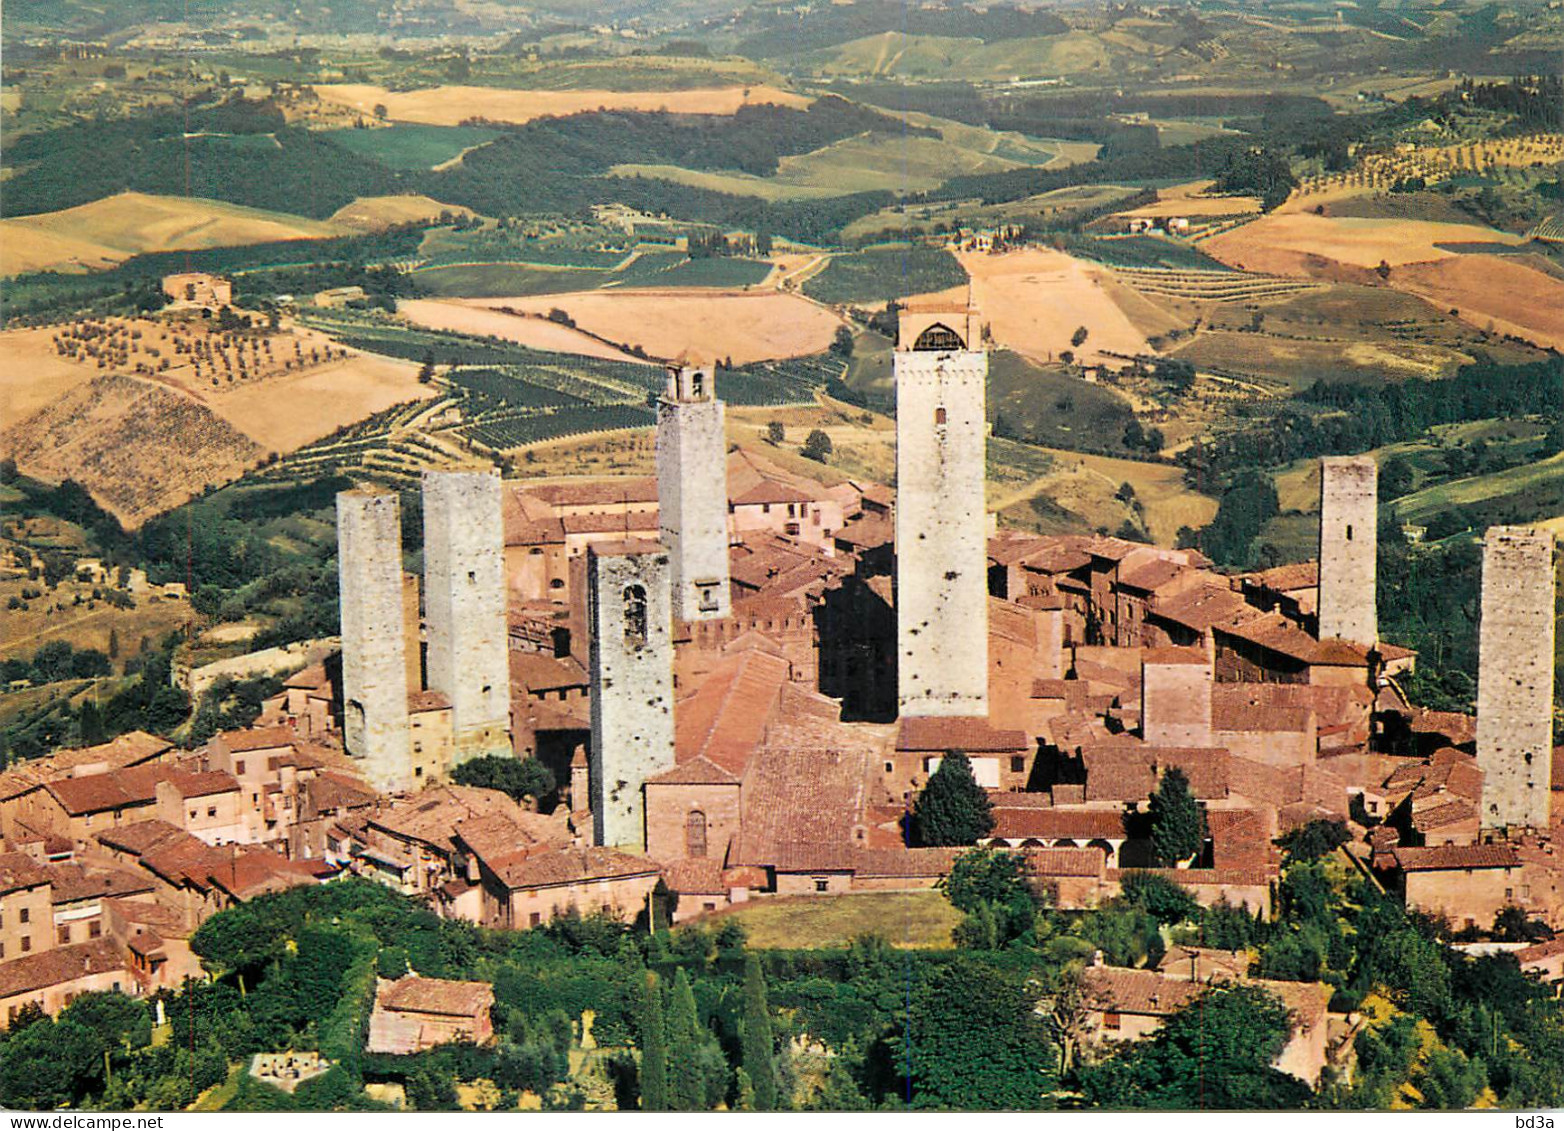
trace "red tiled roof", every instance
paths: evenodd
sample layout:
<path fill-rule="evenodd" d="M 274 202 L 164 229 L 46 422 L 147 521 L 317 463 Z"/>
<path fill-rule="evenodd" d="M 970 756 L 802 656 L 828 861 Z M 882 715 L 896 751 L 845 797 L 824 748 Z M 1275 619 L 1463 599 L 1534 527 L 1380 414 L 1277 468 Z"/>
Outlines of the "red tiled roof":
<path fill-rule="evenodd" d="M 956 751 L 980 753 L 1025 751 L 1033 745 L 1024 731 L 992 728 L 986 719 L 965 717 L 906 717 L 900 721 L 896 746 L 899 751 L 930 752 L 945 752 Z"/>
<path fill-rule="evenodd" d="M 1142 657 L 1143 663 L 1148 666 L 1173 665 L 1210 666 L 1212 660 L 1203 648 L 1167 646 L 1147 650 Z"/>
<path fill-rule="evenodd" d="M 1153 592 L 1184 574 L 1188 568 L 1178 563 L 1164 559 L 1155 559 L 1133 570 L 1126 576 L 1119 577 L 1118 587 L 1149 593 Z"/>
<path fill-rule="evenodd" d="M 713 857 L 684 858 L 667 864 L 663 868 L 664 882 L 670 891 L 686 895 L 714 895 L 725 894 L 727 890 L 723 880 L 721 862 Z"/>
<path fill-rule="evenodd" d="M 180 796 L 186 798 L 196 798 L 237 791 L 239 787 L 237 779 L 232 775 L 224 771 L 202 771 L 198 772 L 172 772 L 165 778 Z"/>
<path fill-rule="evenodd" d="M 132 823 L 98 833 L 95 838 L 105 846 L 137 856 L 142 856 L 162 845 L 189 836 L 183 830 L 168 822 L 158 819 L 151 819 Z"/>
<path fill-rule="evenodd" d="M 1515 952 L 1515 958 L 1524 967 L 1527 963 L 1540 962 L 1552 957 L 1564 954 L 1564 933 L 1552 939 L 1524 948 Z"/>
<path fill-rule="evenodd" d="M 114 943 L 108 939 L 97 939 L 85 943 L 60 947 L 15 958 L 0 964 L 0 1000 L 68 983 L 88 976 L 126 970 L 125 960 Z"/>
<path fill-rule="evenodd" d="M 295 742 L 296 736 L 292 728 L 284 725 L 222 732 L 218 737 L 231 752 L 241 752 L 290 746 Z M 313 683 L 304 686 L 314 687 Z M 325 671 L 321 667 L 322 677 Z"/>
<path fill-rule="evenodd" d="M 1246 583 L 1275 592 L 1286 592 L 1317 587 L 1319 583 L 1318 561 L 1308 561 L 1300 563 L 1287 564 L 1245 575 L 1241 578 Z"/>
<path fill-rule="evenodd" d="M 656 477 L 625 477 L 606 480 L 529 484 L 522 488 L 526 493 L 553 507 L 605 505 L 619 505 L 629 503 L 654 503 L 659 500 Z"/>
<path fill-rule="evenodd" d="M 580 663 L 572 657 L 558 658 L 530 652 L 512 651 L 508 653 L 511 682 L 522 684 L 531 692 L 585 688 L 589 683 L 589 676 Z"/>
<path fill-rule="evenodd" d="M 1397 847 L 1392 851 L 1400 868 L 1405 872 L 1502 868 L 1516 867 L 1521 863 L 1513 846 L 1497 844 L 1475 844 L 1471 845 L 1451 845 L 1417 848 Z"/>
<path fill-rule="evenodd" d="M 0 895 L 36 887 L 50 882 L 49 874 L 36 862 L 30 857 L 22 853 L 11 852 L 0 854 Z"/>
<path fill-rule="evenodd" d="M 671 785 L 739 785 L 740 778 L 703 756 L 699 756 L 680 763 L 669 770 L 646 779 L 648 784 Z"/>
<path fill-rule="evenodd" d="M 452 705 L 448 697 L 443 693 L 432 690 L 421 690 L 417 691 L 409 691 L 407 695 L 407 708 L 410 713 L 419 713 L 439 710 L 450 709 Z"/>
<path fill-rule="evenodd" d="M 377 1007 L 401 1012 L 414 1012 L 447 1016 L 472 1017 L 493 1005 L 494 989 L 489 983 L 428 978 L 411 974 L 382 986 L 377 997 Z"/>
<path fill-rule="evenodd" d="M 658 874 L 658 865 L 642 857 L 633 856 L 607 848 L 562 846 L 532 853 L 504 864 L 502 879 L 514 890 L 588 882 L 597 882 Z"/>
<path fill-rule="evenodd" d="M 1126 838 L 1123 815 L 1119 810 L 996 807 L 992 811 L 995 824 L 989 836 L 1011 840 L 1030 838 L 1064 838 L 1081 840 Z"/>
<path fill-rule="evenodd" d="M 786 660 L 760 649 L 751 649 L 723 659 L 695 693 L 678 701 L 675 706 L 675 746 L 679 762 L 702 757 L 732 774 L 741 775 L 762 738 L 784 687 L 790 682 L 791 666 Z"/>

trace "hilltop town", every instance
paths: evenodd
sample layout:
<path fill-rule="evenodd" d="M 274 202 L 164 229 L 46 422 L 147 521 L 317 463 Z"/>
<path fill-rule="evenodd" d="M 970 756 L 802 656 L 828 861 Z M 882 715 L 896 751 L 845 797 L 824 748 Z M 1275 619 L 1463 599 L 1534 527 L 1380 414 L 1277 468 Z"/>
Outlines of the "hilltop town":
<path fill-rule="evenodd" d="M 341 641 L 313 658 L 278 650 L 228 662 L 229 673 L 286 675 L 252 727 L 221 732 L 190 750 L 145 731 L 15 765 L 0 774 L 0 832 L 5 838 L 0 1017 L 58 1012 L 91 990 L 153 995 L 205 975 L 190 940 L 211 916 L 275 893 L 360 877 L 412 897 L 443 919 L 515 931 L 598 914 L 623 922 L 694 924 L 767 901 L 939 888 L 973 846 L 1015 852 L 1028 889 L 1061 913 L 1103 908 L 1156 876 L 1204 907 L 1275 919 L 1284 843 L 1313 829 L 1373 888 L 1475 945 L 1509 947 L 1523 970 L 1558 985 L 1564 948 L 1545 940 L 1564 925 L 1564 751 L 1553 748 L 1554 544 L 1546 531 L 1494 526 L 1485 536 L 1477 717 L 1412 706 L 1399 685 L 1424 658 L 1378 635 L 1376 612 L 1377 464 L 1359 456 L 1323 460 L 1317 561 L 1246 574 L 1219 574 L 1201 554 L 1106 536 L 1040 536 L 994 529 L 983 507 L 986 354 L 981 311 L 957 304 L 909 303 L 898 314 L 896 488 L 851 480 L 830 488 L 726 444 L 720 378 L 696 355 L 671 363 L 657 410 L 656 477 L 532 482 L 485 468 L 426 471 L 422 485 L 423 575 L 404 573 L 398 494 L 359 487 L 336 496 Z M 1348 1067 L 1356 1014 L 1333 1012 L 1329 985 L 1254 976 L 1241 953 L 1199 948 L 1154 969 L 1090 959 L 1084 976 L 1094 1041 L 1145 1038 L 1212 979 L 1249 982 L 1281 994 L 1294 1020 L 1277 1068 L 1312 1087 Z M 428 979 L 428 992 L 382 989 L 370 1034 L 374 1047 L 406 1054 L 456 1037 L 483 1042 L 487 1011 L 462 984 Z M 952 838 L 923 802 L 964 789 L 982 799 L 982 823 Z M 396 1020 L 398 1008 L 447 1016 L 440 994 L 460 1002 L 458 1030 Z M 501 765 L 539 768 L 545 784 L 506 794 Z M 1195 817 L 1192 836 L 1173 849 L 1167 832 L 1180 803 Z M 501 789 L 466 784 L 480 766 Z"/>

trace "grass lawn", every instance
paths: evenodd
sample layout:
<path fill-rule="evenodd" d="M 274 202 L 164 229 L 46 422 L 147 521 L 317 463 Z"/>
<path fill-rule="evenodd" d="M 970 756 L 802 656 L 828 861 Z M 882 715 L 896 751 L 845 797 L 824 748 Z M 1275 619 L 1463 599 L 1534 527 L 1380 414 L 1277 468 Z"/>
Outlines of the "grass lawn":
<path fill-rule="evenodd" d="M 536 268 L 513 264 L 486 263 L 424 268 L 413 272 L 410 277 L 436 297 L 521 297 L 531 295 L 561 293 L 592 289 L 609 277 L 606 272 L 583 268 Z"/>
<path fill-rule="evenodd" d="M 896 946 L 943 949 L 952 946 L 951 931 L 963 918 L 937 890 L 896 892 L 870 892 L 835 895 L 760 898 L 722 913 L 722 920 L 736 919 L 745 928 L 750 946 L 763 949 L 843 947 L 858 935 L 879 935 Z"/>

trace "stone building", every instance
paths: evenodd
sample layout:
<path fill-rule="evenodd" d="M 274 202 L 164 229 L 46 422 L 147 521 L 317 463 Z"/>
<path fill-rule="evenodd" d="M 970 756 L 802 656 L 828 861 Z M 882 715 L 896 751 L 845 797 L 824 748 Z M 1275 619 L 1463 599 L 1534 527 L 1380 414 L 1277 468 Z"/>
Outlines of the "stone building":
<path fill-rule="evenodd" d="M 1487 828 L 1545 828 L 1549 823 L 1555 645 L 1555 586 L 1553 534 L 1539 528 L 1490 527 L 1484 541 L 1480 629 L 1477 728 L 1477 761 L 1484 774 L 1482 825 Z"/>
<path fill-rule="evenodd" d="M 595 544 L 588 553 L 591 705 L 590 778 L 595 841 L 599 846 L 645 849 L 644 782 L 675 765 L 670 555 L 657 543 L 625 542 Z"/>
<path fill-rule="evenodd" d="M 365 1048 L 367 1052 L 407 1055 L 456 1041 L 483 1046 L 493 1041 L 491 1011 L 494 1004 L 494 988 L 487 983 L 426 978 L 411 973 L 394 981 L 378 979 Z"/>
<path fill-rule="evenodd" d="M 893 363 L 897 401 L 896 609 L 898 706 L 902 715 L 986 716 L 988 711 L 987 524 L 984 495 L 986 432 L 985 407 L 987 352 L 973 347 L 980 329 L 971 309 L 912 304 L 901 311 Z"/>
<path fill-rule="evenodd" d="M 725 405 L 715 397 L 713 369 L 692 359 L 669 368 L 667 390 L 659 402 L 656 442 L 660 535 L 670 560 L 674 619 L 684 621 L 710 620 L 726 618 L 730 610 L 726 468 Z"/>
<path fill-rule="evenodd" d="M 1211 747 L 1213 731 L 1213 670 L 1210 657 L 1200 648 L 1169 648 L 1146 651 L 1142 660 L 1141 682 L 1142 696 L 1141 716 L 1142 734 L 1148 744 L 1165 746 Z"/>
<path fill-rule="evenodd" d="M 229 305 L 232 301 L 232 284 L 228 279 L 203 272 L 190 272 L 164 276 L 161 282 L 162 290 L 169 299 L 172 307 L 216 308 Z"/>
<path fill-rule="evenodd" d="M 428 637 L 427 656 L 428 689 L 443 694 L 452 706 L 453 763 L 488 754 L 510 754 L 510 696 L 502 493 L 499 472 L 488 469 L 479 471 L 426 471 L 423 478 L 425 569 L 424 603 Z"/>
<path fill-rule="evenodd" d="M 1328 457 L 1321 460 L 1321 497 L 1319 543 L 1318 635 L 1322 639 L 1337 637 L 1356 643 L 1370 645 L 1377 643 L 1376 588 L 1377 522 L 1377 465 L 1371 456 Z"/>
<path fill-rule="evenodd" d="M 382 793 L 411 789 L 406 647 L 404 631 L 399 497 L 389 491 L 358 489 L 337 494 L 339 582 L 342 644 L 343 738 L 347 752 L 359 761 L 364 778 Z"/>

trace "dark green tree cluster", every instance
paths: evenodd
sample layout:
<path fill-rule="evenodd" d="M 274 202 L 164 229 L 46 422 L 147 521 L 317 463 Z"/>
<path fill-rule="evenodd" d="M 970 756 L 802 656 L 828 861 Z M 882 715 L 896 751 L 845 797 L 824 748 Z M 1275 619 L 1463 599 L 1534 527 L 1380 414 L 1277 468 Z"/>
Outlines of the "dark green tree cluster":
<path fill-rule="evenodd" d="M 978 838 L 987 834 L 993 827 L 991 804 L 985 791 L 976 782 L 969 759 L 964 752 L 954 751 L 945 755 L 919 795 L 911 814 L 910 831 L 913 843 L 922 846 L 961 846 L 974 844 Z"/>
<path fill-rule="evenodd" d="M 556 786 L 554 776 L 547 766 L 534 757 L 518 758 L 500 755 L 489 755 L 462 763 L 452 771 L 451 778 L 455 784 L 502 791 L 518 802 L 529 800 L 539 803 L 552 799 Z"/>

